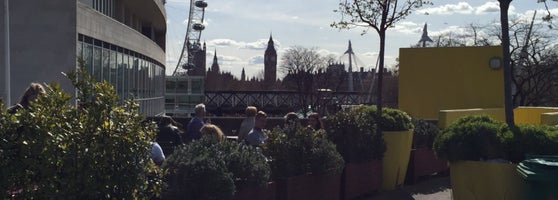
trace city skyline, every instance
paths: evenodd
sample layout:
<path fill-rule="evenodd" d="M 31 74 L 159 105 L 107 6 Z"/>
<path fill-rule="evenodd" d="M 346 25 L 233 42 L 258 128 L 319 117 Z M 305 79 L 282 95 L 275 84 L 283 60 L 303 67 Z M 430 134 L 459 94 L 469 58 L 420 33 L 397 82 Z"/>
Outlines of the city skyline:
<path fill-rule="evenodd" d="M 284 0 L 271 2 L 261 1 L 238 0 L 233 2 L 222 0 L 207 0 L 208 6 L 205 12 L 205 19 L 204 23 L 206 27 L 201 36 L 201 42 L 207 43 L 207 58 L 213 58 L 215 50 L 222 70 L 230 73 L 239 78 L 242 68 L 245 68 L 247 77 L 263 77 L 263 58 L 269 36 L 273 35 L 278 55 L 278 78 L 283 78 L 280 69 L 282 53 L 288 48 L 295 46 L 301 46 L 307 48 L 314 48 L 322 54 L 333 54 L 339 58 L 347 49 L 349 39 L 353 44 L 353 49 L 358 59 L 357 66 L 353 66 L 355 70 L 361 67 L 369 70 L 375 67 L 379 48 L 379 40 L 375 31 L 371 29 L 366 34 L 360 35 L 364 29 L 340 30 L 328 26 L 333 22 L 341 19 L 341 15 L 332 11 L 338 8 L 338 1 L 333 0 L 325 2 L 318 0 L 297 1 L 293 0 Z M 395 66 L 399 48 L 406 48 L 416 44 L 421 36 L 424 23 L 428 24 L 429 35 L 432 36 L 451 31 L 459 33 L 469 24 L 486 25 L 490 23 L 499 23 L 499 7 L 497 1 L 469 2 L 451 0 L 447 1 L 432 1 L 434 5 L 420 8 L 388 30 L 386 44 L 386 69 Z M 189 7 L 189 0 L 167 0 L 166 9 L 168 18 L 167 23 L 167 63 L 166 75 L 172 74 L 181 51 L 186 30 Z M 533 14 L 533 10 L 538 9 L 538 21 L 545 14 L 544 5 L 535 2 L 513 1 L 509 11 L 510 19 L 515 18 L 530 19 Z M 553 14 L 558 4 L 550 3 Z M 207 66 L 211 66 L 213 59 L 207 59 Z M 339 60 L 346 63 L 349 61 Z"/>

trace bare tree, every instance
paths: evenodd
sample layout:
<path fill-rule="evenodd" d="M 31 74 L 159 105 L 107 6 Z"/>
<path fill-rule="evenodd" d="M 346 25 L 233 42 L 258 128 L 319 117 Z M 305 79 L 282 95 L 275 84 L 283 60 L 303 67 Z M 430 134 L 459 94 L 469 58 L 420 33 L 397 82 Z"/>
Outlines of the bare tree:
<path fill-rule="evenodd" d="M 341 13 L 341 19 L 337 22 L 332 23 L 331 26 L 342 29 L 349 29 L 357 27 L 366 27 L 361 34 L 365 34 L 369 28 L 375 29 L 380 39 L 379 62 L 377 92 L 377 108 L 378 116 L 381 116 L 382 108 L 382 87 L 384 67 L 385 44 L 386 34 L 386 30 L 410 14 L 412 10 L 422 7 L 425 4 L 430 4 L 430 1 L 416 0 L 342 0 L 339 4 L 339 10 L 333 11 L 335 12 Z"/>
<path fill-rule="evenodd" d="M 333 57 L 321 56 L 316 50 L 316 48 L 307 48 L 299 46 L 295 46 L 288 49 L 281 58 L 281 63 L 280 68 L 286 76 L 283 80 L 283 84 L 285 88 L 296 90 L 299 98 L 299 107 L 303 112 L 304 116 L 309 110 L 308 106 L 315 107 L 312 104 L 317 87 L 318 78 L 316 75 L 318 72 L 325 71 L 328 61 Z"/>

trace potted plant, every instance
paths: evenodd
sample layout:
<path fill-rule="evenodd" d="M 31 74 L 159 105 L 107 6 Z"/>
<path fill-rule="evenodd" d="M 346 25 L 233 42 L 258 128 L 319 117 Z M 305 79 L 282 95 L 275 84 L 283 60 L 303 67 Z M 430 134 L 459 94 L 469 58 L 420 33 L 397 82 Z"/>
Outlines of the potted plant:
<path fill-rule="evenodd" d="M 448 160 L 437 158 L 432 148 L 435 137 L 439 134 L 440 130 L 434 123 L 421 119 L 413 119 L 410 121 L 414 124 L 413 135 L 413 140 L 412 147 L 406 179 L 406 183 L 414 183 L 418 178 L 438 173 L 446 172 L 449 168 L 447 161 Z"/>
<path fill-rule="evenodd" d="M 377 116 L 377 110 L 376 106 L 363 106 L 358 109 L 367 114 L 365 115 L 375 116 L 373 119 L 382 132 L 382 136 L 386 144 L 386 151 L 384 155 L 382 163 L 383 165 L 383 179 L 382 188 L 388 190 L 392 190 L 402 185 L 404 181 L 408 165 L 410 154 L 413 137 L 413 125 L 411 122 L 411 117 L 406 113 L 400 110 L 392 108 L 382 108 L 382 116 Z"/>
<path fill-rule="evenodd" d="M 347 199 L 353 199 L 360 196 L 371 193 L 380 189 L 382 182 L 382 158 L 385 151 L 385 144 L 380 134 L 376 134 L 376 125 L 370 112 L 362 112 L 363 107 L 339 112 L 328 118 L 325 122 L 328 138 L 335 144 L 338 151 L 342 156 L 345 161 L 345 167 L 343 172 L 341 188 L 342 198 Z"/>
<path fill-rule="evenodd" d="M 512 154 L 509 152 L 516 152 L 516 154 L 522 154 L 526 152 L 517 148 L 522 148 L 511 144 L 520 145 L 518 139 L 523 135 L 520 130 L 512 132 L 505 123 L 493 119 L 487 116 L 478 116 L 467 116 L 460 118 L 452 124 L 446 129 L 435 139 L 434 146 L 436 153 L 440 158 L 447 159 L 450 163 L 450 173 L 452 185 L 452 192 L 454 199 L 521 199 L 522 191 L 522 181 L 516 171 L 516 164 L 510 160 Z"/>
<path fill-rule="evenodd" d="M 294 134 L 288 134 L 281 128 L 276 128 L 267 133 L 268 138 L 262 147 L 262 151 L 270 161 L 270 165 L 272 173 L 272 177 L 277 186 L 277 199 L 339 199 L 340 175 L 342 171 L 344 162 L 342 157 L 337 151 L 334 144 L 327 139 L 323 131 L 316 131 L 310 128 L 305 128 L 299 127 Z"/>
<path fill-rule="evenodd" d="M 242 199 L 248 198 L 266 199 L 261 197 L 267 195 L 266 191 L 270 173 L 269 166 L 266 162 L 265 157 L 254 148 L 232 141 L 215 142 L 211 137 L 202 137 L 201 139 L 182 146 L 175 151 L 163 164 L 163 168 L 165 171 L 164 178 L 163 199 Z M 247 191 L 249 187 L 260 188 L 265 191 L 251 192 Z"/>

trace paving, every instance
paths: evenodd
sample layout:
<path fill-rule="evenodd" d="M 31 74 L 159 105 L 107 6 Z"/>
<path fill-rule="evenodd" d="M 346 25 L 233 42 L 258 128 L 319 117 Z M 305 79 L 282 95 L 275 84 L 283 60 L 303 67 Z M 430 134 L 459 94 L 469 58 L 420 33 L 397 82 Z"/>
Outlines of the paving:
<path fill-rule="evenodd" d="M 451 194 L 451 188 L 449 175 L 444 177 L 434 177 L 424 180 L 419 181 L 412 185 L 406 185 L 402 188 L 391 191 L 383 191 L 356 199 L 354 200 L 447 200 L 452 199 Z"/>

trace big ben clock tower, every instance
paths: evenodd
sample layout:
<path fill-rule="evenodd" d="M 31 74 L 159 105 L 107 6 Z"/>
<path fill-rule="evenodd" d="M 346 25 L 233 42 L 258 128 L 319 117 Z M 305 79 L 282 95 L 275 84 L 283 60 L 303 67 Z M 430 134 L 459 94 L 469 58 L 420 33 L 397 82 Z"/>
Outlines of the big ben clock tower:
<path fill-rule="evenodd" d="M 274 86 L 277 78 L 277 55 L 276 51 L 274 47 L 274 43 L 271 34 L 270 36 L 267 48 L 264 55 L 264 89 L 269 90 L 273 89 L 272 87 Z"/>

